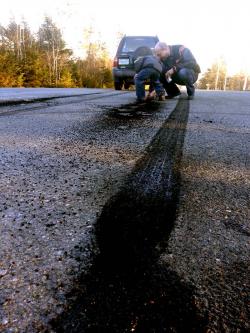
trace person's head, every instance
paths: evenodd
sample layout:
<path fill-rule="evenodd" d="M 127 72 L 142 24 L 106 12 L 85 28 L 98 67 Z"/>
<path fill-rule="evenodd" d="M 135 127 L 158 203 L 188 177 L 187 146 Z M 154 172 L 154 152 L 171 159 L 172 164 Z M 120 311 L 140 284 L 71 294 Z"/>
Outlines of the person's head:
<path fill-rule="evenodd" d="M 162 42 L 158 42 L 155 46 L 154 52 L 155 50 L 155 55 L 162 60 L 163 60 L 169 57 L 170 55 L 170 48 L 166 43 Z"/>

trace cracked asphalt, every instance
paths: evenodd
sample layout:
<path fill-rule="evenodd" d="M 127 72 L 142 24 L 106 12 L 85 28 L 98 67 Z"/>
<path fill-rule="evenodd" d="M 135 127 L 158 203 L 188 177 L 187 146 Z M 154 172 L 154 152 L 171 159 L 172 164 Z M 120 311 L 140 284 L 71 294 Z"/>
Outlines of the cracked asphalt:
<path fill-rule="evenodd" d="M 197 91 L 196 100 L 189 102 L 184 99 L 155 103 L 139 108 L 134 107 L 134 92 L 84 90 L 84 95 L 79 95 L 42 100 L 13 105 L 3 105 L 0 109 L 0 290 L 0 332 L 7 332 L 238 332 L 249 332 L 249 314 L 247 304 L 249 293 L 249 228 L 250 206 L 249 196 L 250 174 L 250 93 Z"/>

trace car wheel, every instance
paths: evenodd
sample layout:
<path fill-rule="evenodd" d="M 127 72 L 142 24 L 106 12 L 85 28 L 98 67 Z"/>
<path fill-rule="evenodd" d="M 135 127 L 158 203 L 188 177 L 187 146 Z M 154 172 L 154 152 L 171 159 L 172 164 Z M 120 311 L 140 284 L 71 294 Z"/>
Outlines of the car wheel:
<path fill-rule="evenodd" d="M 122 90 L 123 84 L 122 82 L 115 82 L 114 85 L 115 90 Z"/>
<path fill-rule="evenodd" d="M 129 83 L 125 83 L 124 86 L 124 87 L 127 91 L 130 87 L 130 84 Z"/>

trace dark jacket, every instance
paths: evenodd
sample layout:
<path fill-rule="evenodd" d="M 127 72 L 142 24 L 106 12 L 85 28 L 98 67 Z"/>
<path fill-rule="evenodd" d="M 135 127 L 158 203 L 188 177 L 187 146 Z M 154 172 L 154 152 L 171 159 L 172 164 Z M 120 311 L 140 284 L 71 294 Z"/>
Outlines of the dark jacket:
<path fill-rule="evenodd" d="M 197 62 L 190 50 L 182 45 L 171 45 L 170 48 L 171 52 L 169 57 L 166 59 L 162 61 L 164 66 L 163 73 L 164 71 L 164 73 L 173 68 L 177 73 L 180 69 L 185 68 L 193 69 L 195 73 L 199 73 L 201 72 L 200 67 Z"/>
<path fill-rule="evenodd" d="M 135 60 L 134 65 L 136 73 L 140 72 L 143 69 L 148 68 L 152 68 L 154 69 L 161 74 L 163 69 L 163 65 L 162 63 L 157 57 L 148 55 L 150 56 L 144 56 L 140 57 Z"/>

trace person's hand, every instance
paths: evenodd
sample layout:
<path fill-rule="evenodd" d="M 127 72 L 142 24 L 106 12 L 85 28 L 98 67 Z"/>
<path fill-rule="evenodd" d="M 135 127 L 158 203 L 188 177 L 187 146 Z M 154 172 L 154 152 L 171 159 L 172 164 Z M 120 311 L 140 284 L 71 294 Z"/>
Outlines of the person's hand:
<path fill-rule="evenodd" d="M 166 77 L 167 78 L 171 77 L 174 73 L 174 69 L 169 69 L 171 70 L 167 71 L 165 75 Z"/>

